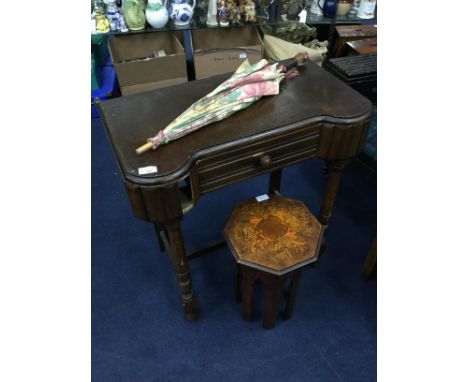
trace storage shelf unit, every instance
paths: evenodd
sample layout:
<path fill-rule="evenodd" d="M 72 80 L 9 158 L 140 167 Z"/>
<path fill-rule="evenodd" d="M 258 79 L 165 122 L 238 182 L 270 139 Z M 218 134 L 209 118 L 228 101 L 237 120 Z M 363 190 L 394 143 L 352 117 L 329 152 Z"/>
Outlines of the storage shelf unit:
<path fill-rule="evenodd" d="M 206 24 L 206 9 L 204 9 L 202 3 L 197 3 L 193 17 L 190 23 L 184 26 L 175 26 L 171 19 L 164 28 L 152 28 L 148 23 L 144 29 L 137 31 L 129 31 L 125 33 L 117 32 L 109 32 L 108 35 L 113 35 L 115 36 L 133 34 L 166 31 L 183 31 L 187 30 L 208 28 L 213 29 L 226 27 L 208 27 Z M 310 13 L 310 5 L 306 5 L 307 15 L 306 24 L 314 26 L 329 26 L 333 24 L 339 25 L 346 24 L 376 24 L 376 18 L 372 19 L 362 19 L 355 16 L 352 17 L 346 16 L 331 18 L 327 18 Z M 268 17 L 261 8 L 257 7 L 257 22 L 246 24 L 242 23 L 239 25 L 230 25 L 231 28 L 247 26 L 257 26 L 265 23 L 269 24 Z"/>
<path fill-rule="evenodd" d="M 171 19 L 164 28 L 152 28 L 148 23 L 143 30 L 135 31 L 129 31 L 125 33 L 117 32 L 110 32 L 106 34 L 111 38 L 132 35 L 130 34 L 153 33 L 168 31 L 173 31 L 183 44 L 186 56 L 188 79 L 193 81 L 194 77 L 192 44 L 190 31 L 197 29 L 215 29 L 236 28 L 249 26 L 252 27 L 258 27 L 263 24 L 277 25 L 268 22 L 268 17 L 262 9 L 257 6 L 257 22 L 255 23 L 232 25 L 228 27 L 208 27 L 206 24 L 206 10 L 201 2 L 197 2 L 191 22 L 185 26 L 175 26 Z M 352 17 L 345 16 L 341 17 L 327 18 L 315 15 L 310 12 L 310 2 L 307 0 L 307 7 L 306 5 L 307 15 L 306 24 L 317 28 L 317 38 L 322 41 L 327 39 L 331 45 L 333 37 L 333 33 L 335 25 L 357 24 L 376 24 L 378 19 L 361 19 L 356 16 Z"/>

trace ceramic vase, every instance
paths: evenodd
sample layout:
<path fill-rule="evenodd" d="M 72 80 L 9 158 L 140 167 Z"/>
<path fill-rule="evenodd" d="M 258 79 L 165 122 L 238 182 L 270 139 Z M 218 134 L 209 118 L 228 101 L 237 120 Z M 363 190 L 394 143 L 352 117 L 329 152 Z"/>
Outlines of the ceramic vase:
<path fill-rule="evenodd" d="M 325 0 L 323 4 L 323 7 L 321 7 L 322 13 L 323 11 L 323 16 L 327 18 L 331 18 L 335 16 L 337 8 L 337 5 L 336 0 Z M 320 3 L 319 6 L 320 8 Z"/>
<path fill-rule="evenodd" d="M 337 6 L 336 15 L 341 17 L 346 16 L 351 9 L 353 4 L 353 0 L 338 0 L 337 2 Z"/>
<path fill-rule="evenodd" d="M 357 16 L 358 17 L 362 19 L 370 19 L 374 18 L 376 5 L 376 0 L 361 0 L 360 4 L 358 9 Z"/>
<path fill-rule="evenodd" d="M 167 10 L 166 5 L 167 0 L 164 0 L 164 4 L 161 0 L 148 0 L 147 6 L 145 12 L 148 23 L 154 28 L 163 28 L 167 23 L 169 19 L 169 14 Z"/>
<path fill-rule="evenodd" d="M 218 26 L 217 15 L 217 1 L 215 0 L 208 0 L 208 5 L 207 18 L 206 25 L 210 27 L 216 27 Z"/>
<path fill-rule="evenodd" d="M 173 21 L 175 26 L 184 26 L 190 24 L 194 11 L 196 4 L 196 0 L 193 0 L 193 5 L 189 4 L 188 0 L 172 0 L 169 7 L 169 15 Z"/>
<path fill-rule="evenodd" d="M 319 16 L 323 16 L 322 8 L 324 0 L 312 0 L 312 2 L 310 6 L 310 12 L 315 15 Z"/>
<path fill-rule="evenodd" d="M 144 29 L 146 20 L 142 2 L 139 0 L 125 0 L 123 8 L 123 11 L 125 22 L 128 28 L 135 31 Z"/>
<path fill-rule="evenodd" d="M 220 27 L 228 27 L 229 25 L 229 11 L 226 5 L 224 0 L 221 0 L 217 2 L 217 16 L 219 23 Z"/>

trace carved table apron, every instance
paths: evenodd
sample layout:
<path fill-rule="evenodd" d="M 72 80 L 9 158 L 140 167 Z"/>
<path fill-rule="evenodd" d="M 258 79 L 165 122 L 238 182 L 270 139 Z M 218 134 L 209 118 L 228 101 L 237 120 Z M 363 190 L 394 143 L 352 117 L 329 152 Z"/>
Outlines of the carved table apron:
<path fill-rule="evenodd" d="M 313 157 L 319 157 L 329 162 L 329 175 L 320 210 L 319 221 L 326 226 L 330 219 L 342 171 L 350 160 L 358 154 L 363 147 L 371 117 L 372 105 L 367 99 L 315 64 L 311 63 L 302 69 L 299 77 L 285 85 L 278 96 L 264 97 L 247 109 L 238 112 L 223 121 L 217 122 L 150 152 L 137 156 L 135 149 L 168 124 L 194 102 L 210 92 L 230 75 L 223 75 L 97 103 L 104 126 L 112 146 L 135 217 L 154 223 L 161 244 L 170 254 L 179 285 L 185 317 L 190 320 L 196 319 L 196 299 L 192 286 L 187 256 L 180 227 L 183 214 L 196 204 L 201 194 L 262 174 L 270 173 L 269 193 L 279 190 L 282 168 Z M 157 166 L 157 173 L 139 175 L 138 169 L 149 166 Z M 180 189 L 179 182 L 185 178 L 188 187 Z"/>

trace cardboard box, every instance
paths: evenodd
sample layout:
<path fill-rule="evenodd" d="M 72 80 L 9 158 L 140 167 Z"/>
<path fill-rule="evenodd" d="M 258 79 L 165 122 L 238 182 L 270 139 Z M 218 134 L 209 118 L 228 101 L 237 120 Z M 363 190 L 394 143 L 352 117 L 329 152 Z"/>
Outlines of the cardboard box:
<path fill-rule="evenodd" d="M 251 65 L 261 60 L 263 56 L 263 44 L 256 28 L 254 27 L 243 27 L 241 28 L 226 28 L 206 29 L 192 30 L 192 39 L 193 55 L 196 79 L 201 79 L 221 74 L 234 72 L 245 59 L 248 59 Z"/>
<path fill-rule="evenodd" d="M 116 71 L 122 95 L 127 95 L 187 82 L 187 77 L 186 60 L 184 50 L 181 44 L 171 32 L 159 32 L 157 33 L 148 33 L 117 37 L 109 39 L 109 48 L 113 65 Z M 155 58 L 153 53 L 162 49 L 165 51 L 166 56 Z"/>

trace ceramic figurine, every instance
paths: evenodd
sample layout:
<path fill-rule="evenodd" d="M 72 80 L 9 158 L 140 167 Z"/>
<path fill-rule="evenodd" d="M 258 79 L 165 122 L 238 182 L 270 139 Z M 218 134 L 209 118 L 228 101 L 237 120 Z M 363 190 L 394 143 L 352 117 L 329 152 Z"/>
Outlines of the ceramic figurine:
<path fill-rule="evenodd" d="M 109 22 L 106 17 L 98 12 L 95 16 L 96 28 L 96 32 L 99 33 L 107 33 L 110 31 L 110 27 Z"/>
<path fill-rule="evenodd" d="M 229 22 L 232 24 L 233 23 L 234 13 L 235 4 L 234 0 L 225 0 L 226 2 L 227 13 Z"/>
<path fill-rule="evenodd" d="M 216 27 L 218 26 L 217 15 L 217 0 L 208 0 L 208 4 L 207 19 L 206 23 L 208 27 Z"/>
<path fill-rule="evenodd" d="M 241 24 L 244 7 L 243 0 L 238 0 L 234 7 L 233 12 L 233 17 L 232 19 L 233 25 L 239 25 Z"/>
<path fill-rule="evenodd" d="M 118 31 L 119 19 L 120 14 L 116 4 L 115 0 L 108 0 L 106 1 L 107 7 L 106 12 L 106 16 L 109 22 L 110 28 L 112 32 Z"/>
<path fill-rule="evenodd" d="M 106 11 L 106 7 L 104 3 L 100 0 L 95 0 L 93 3 L 93 11 L 92 15 L 93 31 L 95 33 L 108 33 L 110 30 L 110 26 L 109 22 L 105 16 Z"/>
<path fill-rule="evenodd" d="M 106 14 L 107 18 L 109 18 L 113 19 L 116 17 L 118 18 L 119 9 L 117 7 L 117 3 L 116 5 L 115 0 L 109 0 L 107 1 Z"/>
<path fill-rule="evenodd" d="M 196 0 L 193 0 L 193 4 L 191 7 L 188 0 L 172 0 L 169 6 L 169 15 L 173 21 L 175 26 L 181 26 L 188 25 L 192 18 L 196 4 Z"/>
<path fill-rule="evenodd" d="M 164 0 L 164 4 L 161 0 L 148 0 L 147 6 L 145 12 L 148 23 L 154 28 L 163 28 L 167 23 L 169 19 L 169 14 L 166 7 L 167 0 Z"/>
<path fill-rule="evenodd" d="M 304 9 L 306 5 L 305 0 L 293 0 L 289 5 L 287 9 L 287 19 L 290 20 L 298 20 L 300 12 Z"/>
<path fill-rule="evenodd" d="M 142 0 L 125 0 L 123 7 L 123 11 L 126 24 L 130 30 L 134 30 L 135 31 L 144 29 L 146 20 Z"/>
<path fill-rule="evenodd" d="M 246 0 L 244 4 L 244 8 L 245 22 L 248 23 L 256 22 L 256 13 L 255 2 L 254 4 L 253 0 Z"/>
<path fill-rule="evenodd" d="M 93 0 L 93 18 L 95 14 L 99 12 L 99 14 L 104 15 L 106 12 L 106 6 L 103 0 Z"/>
<path fill-rule="evenodd" d="M 228 10 L 225 4 L 225 2 L 224 0 L 220 0 L 218 3 L 218 19 L 220 26 L 225 27 L 229 26 L 229 17 Z"/>

